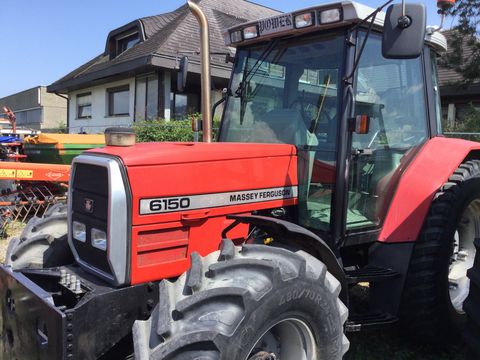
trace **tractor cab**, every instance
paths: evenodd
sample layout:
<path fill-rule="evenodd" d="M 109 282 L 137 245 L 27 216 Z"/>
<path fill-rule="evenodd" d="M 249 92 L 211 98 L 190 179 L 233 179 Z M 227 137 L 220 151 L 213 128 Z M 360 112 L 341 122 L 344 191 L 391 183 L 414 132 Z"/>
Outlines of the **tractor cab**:
<path fill-rule="evenodd" d="M 297 145 L 299 161 L 299 192 L 298 223 L 336 241 L 348 237 L 376 240 L 398 180 L 406 164 L 425 141 L 441 132 L 438 90 L 436 84 L 435 59 L 437 52 L 445 51 L 445 39 L 438 32 L 427 35 L 418 54 L 403 54 L 391 56 L 383 53 L 388 45 L 382 35 L 385 15 L 352 1 L 325 5 L 250 23 L 229 30 L 226 34 L 226 42 L 236 47 L 236 56 L 220 133 L 219 140 L 227 142 L 286 143 Z M 422 5 L 415 5 L 410 11 L 424 12 Z"/>

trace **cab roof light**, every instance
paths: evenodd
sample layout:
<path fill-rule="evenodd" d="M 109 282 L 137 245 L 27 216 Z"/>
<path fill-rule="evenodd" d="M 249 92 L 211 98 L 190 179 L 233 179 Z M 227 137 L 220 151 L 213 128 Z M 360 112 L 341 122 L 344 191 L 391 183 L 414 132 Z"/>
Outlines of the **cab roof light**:
<path fill-rule="evenodd" d="M 314 23 L 314 12 L 309 12 L 307 13 L 299 14 L 295 16 L 294 20 L 295 28 L 305 28 L 313 25 Z"/>
<path fill-rule="evenodd" d="M 342 12 L 340 8 L 335 8 L 331 9 L 325 10 L 319 12 L 319 16 L 320 24 L 327 24 L 341 21 L 342 19 Z"/>
<path fill-rule="evenodd" d="M 230 39 L 232 43 L 238 43 L 242 41 L 243 41 L 242 30 L 237 30 L 230 32 Z"/>
<path fill-rule="evenodd" d="M 259 36 L 259 33 L 257 25 L 252 25 L 254 26 L 249 26 L 244 28 L 243 31 L 243 39 L 247 40 L 255 38 Z"/>

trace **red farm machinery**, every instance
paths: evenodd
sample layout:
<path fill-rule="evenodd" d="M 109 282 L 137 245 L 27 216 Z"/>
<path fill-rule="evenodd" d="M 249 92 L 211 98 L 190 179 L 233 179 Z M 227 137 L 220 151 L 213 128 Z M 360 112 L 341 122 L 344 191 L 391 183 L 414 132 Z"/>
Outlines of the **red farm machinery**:
<path fill-rule="evenodd" d="M 103 135 L 55 134 L 43 134 L 39 131 L 33 130 L 26 130 L 17 128 L 15 113 L 10 108 L 5 106 L 3 110 L 7 117 L 9 127 L 3 128 L 0 137 L 0 230 L 1 234 L 6 235 L 10 226 L 17 222 L 26 222 L 32 217 L 41 217 L 52 206 L 58 203 L 65 203 L 70 173 L 70 165 L 73 158 L 84 150 L 105 145 Z"/>
<path fill-rule="evenodd" d="M 446 39 L 434 28 L 426 28 L 424 5 L 396 4 L 375 9 L 349 1 L 330 3 L 243 24 L 225 31 L 226 44 L 237 49 L 217 142 L 210 144 L 208 25 L 199 0 L 188 4 L 202 28 L 204 143 L 129 143 L 135 134 L 110 129 L 106 148 L 88 150 L 73 160 L 67 208 L 57 208 L 29 226 L 25 237 L 13 244 L 5 266 L 0 267 L 2 350 L 3 359 L 53 359 L 272 360 L 341 359 L 349 347 L 348 333 L 399 323 L 406 332 L 422 341 L 445 343 L 465 333 L 474 350 L 479 340 L 479 266 L 474 260 L 480 236 L 480 144 L 442 136 L 436 65 L 437 56 L 446 50 Z M 358 283 L 368 283 L 368 306 L 358 310 L 352 292 Z"/>

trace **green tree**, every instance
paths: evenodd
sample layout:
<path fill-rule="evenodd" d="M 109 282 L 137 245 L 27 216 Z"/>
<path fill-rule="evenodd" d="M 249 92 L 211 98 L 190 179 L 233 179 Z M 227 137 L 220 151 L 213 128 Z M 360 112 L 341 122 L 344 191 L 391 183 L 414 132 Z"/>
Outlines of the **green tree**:
<path fill-rule="evenodd" d="M 467 85 L 480 80 L 480 43 L 479 39 L 480 31 L 480 0 L 457 0 L 455 5 L 449 10 L 448 14 L 457 20 L 456 26 L 454 26 L 450 45 L 453 49 L 444 58 L 443 65 L 453 69 L 462 75 L 465 84 Z M 464 56 L 464 48 L 466 44 L 472 50 L 472 54 L 468 56 Z"/>

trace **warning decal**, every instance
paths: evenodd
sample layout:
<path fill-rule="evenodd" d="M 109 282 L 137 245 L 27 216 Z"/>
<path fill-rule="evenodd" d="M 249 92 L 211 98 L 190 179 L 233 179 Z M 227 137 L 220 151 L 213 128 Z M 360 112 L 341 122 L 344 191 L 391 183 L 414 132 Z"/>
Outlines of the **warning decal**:
<path fill-rule="evenodd" d="M 0 177 L 3 178 L 15 178 L 16 176 L 16 170 L 14 169 L 0 169 Z"/>
<path fill-rule="evenodd" d="M 17 178 L 22 179 L 29 179 L 33 178 L 33 170 L 17 170 Z"/>

